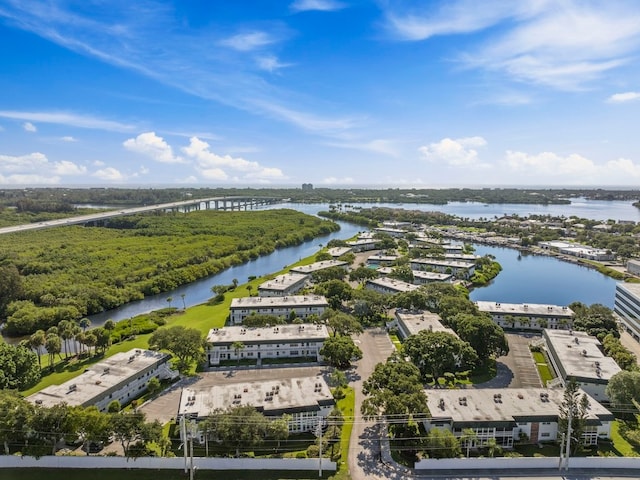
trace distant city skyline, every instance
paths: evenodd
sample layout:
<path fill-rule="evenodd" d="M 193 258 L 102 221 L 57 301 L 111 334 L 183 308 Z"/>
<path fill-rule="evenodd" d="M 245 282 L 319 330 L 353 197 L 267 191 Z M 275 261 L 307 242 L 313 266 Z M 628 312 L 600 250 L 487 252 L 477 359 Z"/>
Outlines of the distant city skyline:
<path fill-rule="evenodd" d="M 0 186 L 142 186 L 299 187 L 306 182 L 318 187 L 442 188 L 458 186 L 636 188 L 640 183 L 640 68 L 635 58 L 640 54 L 640 3 L 632 0 L 589 1 L 553 0 L 460 0 L 417 2 L 406 0 L 326 0 L 179 2 L 148 0 L 75 3 L 61 0 L 0 0 Z"/>

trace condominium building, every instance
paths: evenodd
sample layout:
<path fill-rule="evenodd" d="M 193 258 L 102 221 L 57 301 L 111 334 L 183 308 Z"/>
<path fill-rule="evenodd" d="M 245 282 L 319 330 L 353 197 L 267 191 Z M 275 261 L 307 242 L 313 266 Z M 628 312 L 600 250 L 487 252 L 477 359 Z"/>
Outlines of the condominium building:
<path fill-rule="evenodd" d="M 513 388 L 493 389 L 467 389 L 461 390 L 435 389 L 425 390 L 430 416 L 424 423 L 427 431 L 436 428 L 449 430 L 458 438 L 465 436 L 468 429 L 474 430 L 474 438 L 470 439 L 470 448 L 486 445 L 489 439 L 495 439 L 497 446 L 509 449 L 513 447 L 515 442 L 535 444 L 560 440 L 558 433 L 558 423 L 564 390 L 556 389 L 530 388 Z M 596 400 L 587 394 L 590 404 L 581 441 L 586 445 L 596 445 L 599 439 L 609 438 L 614 415 Z"/>
<path fill-rule="evenodd" d="M 397 309 L 395 315 L 398 331 L 402 340 L 412 335 L 415 335 L 424 330 L 436 332 L 445 332 L 457 337 L 458 335 L 451 329 L 442 325 L 442 320 L 438 314 L 426 311 L 414 312 Z"/>
<path fill-rule="evenodd" d="M 171 369 L 169 362 L 171 355 L 150 350 L 134 349 L 127 352 L 118 353 L 100 362 L 90 366 L 80 375 L 62 384 L 50 386 L 26 398 L 31 403 L 48 407 L 65 402 L 68 406 L 94 406 L 103 412 L 107 411 L 108 405 L 115 400 L 124 405 L 137 398 L 146 391 L 148 383 L 151 378 L 157 378 L 161 380 L 178 377 L 178 372 Z"/>
<path fill-rule="evenodd" d="M 317 262 L 307 265 L 301 266 L 297 266 L 290 269 L 291 272 L 296 273 L 309 275 L 321 270 L 334 267 L 338 267 L 346 269 L 348 267 L 348 263 L 344 261 L 336 260 L 326 260 L 324 261 Z"/>
<path fill-rule="evenodd" d="M 219 329 L 211 329 L 207 337 L 207 346 L 206 353 L 209 365 L 216 366 L 221 362 L 245 359 L 252 359 L 260 363 L 265 359 L 281 359 L 301 357 L 306 357 L 318 362 L 322 359 L 319 352 L 325 340 L 329 337 L 329 333 L 325 325 L 305 324 L 291 324 L 257 328 L 247 328 L 240 326 L 230 326 Z M 243 348 L 236 348 L 241 344 Z"/>
<path fill-rule="evenodd" d="M 381 293 L 390 294 L 400 293 L 412 291 L 421 288 L 417 285 L 415 285 L 402 281 L 385 277 L 366 280 L 365 288 L 377 291 Z"/>
<path fill-rule="evenodd" d="M 258 287 L 258 294 L 262 297 L 268 297 L 277 296 L 281 297 L 295 294 L 305 287 L 306 283 L 309 278 L 309 275 L 289 272 L 264 282 Z"/>
<path fill-rule="evenodd" d="M 423 270 L 452 274 L 457 277 L 462 278 L 470 278 L 473 274 L 475 270 L 475 263 L 460 261 L 444 260 L 433 258 L 416 258 L 410 260 L 410 266 L 412 270 Z"/>
<path fill-rule="evenodd" d="M 277 419 L 286 414 L 290 416 L 289 429 L 291 433 L 313 432 L 319 423 L 323 424 L 335 406 L 335 402 L 329 387 L 322 376 L 315 376 L 262 381 L 239 381 L 227 380 L 211 387 L 201 389 L 183 388 L 176 418 L 194 419 L 198 422 L 208 417 L 214 410 L 225 410 L 231 407 L 242 406 L 252 406 L 268 418 Z M 205 439 L 201 431 L 196 436 L 202 444 Z"/>
<path fill-rule="evenodd" d="M 624 328 L 638 341 L 640 341 L 640 284 L 628 283 L 618 283 L 616 286 L 614 306 L 614 311 Z"/>
<path fill-rule="evenodd" d="M 532 330 L 539 331 L 545 328 L 554 329 L 571 329 L 574 312 L 569 307 L 563 306 L 525 303 L 527 304 L 515 304 L 498 302 L 482 301 L 475 301 L 480 312 L 488 313 L 497 324 L 504 328 L 510 328 L 522 330 Z"/>
<path fill-rule="evenodd" d="M 564 387 L 568 381 L 575 380 L 583 390 L 598 401 L 609 401 L 606 392 L 606 387 L 612 376 L 622 370 L 613 359 L 604 355 L 601 350 L 601 343 L 597 338 L 583 332 L 545 329 L 543 335 L 546 350 L 550 361 L 557 376 L 558 382 Z"/>
<path fill-rule="evenodd" d="M 293 312 L 297 318 L 306 319 L 313 315 L 320 316 L 328 307 L 328 302 L 324 296 L 316 295 L 291 295 L 293 296 L 275 297 L 245 297 L 232 299 L 230 310 L 230 324 L 241 324 L 247 316 L 252 314 L 265 315 L 274 315 L 279 317 L 288 318 Z"/>

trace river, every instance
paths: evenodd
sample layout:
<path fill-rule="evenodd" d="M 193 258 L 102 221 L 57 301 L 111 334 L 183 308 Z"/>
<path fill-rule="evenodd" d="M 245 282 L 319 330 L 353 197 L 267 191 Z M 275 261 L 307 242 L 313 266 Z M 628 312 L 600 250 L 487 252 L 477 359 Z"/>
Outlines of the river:
<path fill-rule="evenodd" d="M 574 301 L 580 301 L 586 304 L 601 303 L 612 308 L 616 282 L 592 269 L 542 256 L 520 256 L 516 250 L 484 246 L 477 246 L 477 253 L 483 255 L 487 253 L 493 254 L 504 269 L 490 285 L 473 291 L 470 297 L 474 300 L 484 300 L 514 303 L 541 303 L 566 305 Z M 360 226 L 339 222 L 341 230 L 296 246 L 277 250 L 270 254 L 184 286 L 172 291 L 156 295 L 89 317 L 95 326 L 103 324 L 107 319 L 120 320 L 168 306 L 167 298 L 172 297 L 174 306 L 181 307 L 183 299 L 187 307 L 205 302 L 212 296 L 211 287 L 215 285 L 230 284 L 234 278 L 243 283 L 251 276 L 261 276 L 272 273 L 315 253 L 323 245 L 332 239 L 348 239 L 364 228 Z M 438 211 L 466 218 L 491 218 L 508 214 L 517 214 L 523 216 L 538 214 L 557 216 L 574 216 L 598 220 L 616 219 L 640 221 L 640 211 L 629 202 L 615 201 L 594 201 L 582 199 L 573 199 L 571 205 L 490 204 L 454 202 L 446 205 L 410 204 L 353 204 L 352 206 L 365 208 L 376 207 L 400 208 L 427 211 Z M 287 204 L 264 207 L 269 209 L 286 207 L 314 215 L 319 211 L 328 209 L 328 204 Z"/>

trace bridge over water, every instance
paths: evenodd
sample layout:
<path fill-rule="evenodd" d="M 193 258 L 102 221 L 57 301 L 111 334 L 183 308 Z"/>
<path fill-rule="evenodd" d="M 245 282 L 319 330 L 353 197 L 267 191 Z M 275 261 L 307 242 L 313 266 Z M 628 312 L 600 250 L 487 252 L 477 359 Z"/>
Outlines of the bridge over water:
<path fill-rule="evenodd" d="M 260 206 L 278 203 L 283 199 L 260 197 L 239 197 L 217 197 L 187 200 L 168 203 L 121 209 L 112 210 L 91 214 L 33 223 L 0 228 L 0 234 L 12 233 L 71 225 L 102 224 L 112 218 L 155 211 L 173 211 L 188 212 L 200 210 L 250 210 Z"/>

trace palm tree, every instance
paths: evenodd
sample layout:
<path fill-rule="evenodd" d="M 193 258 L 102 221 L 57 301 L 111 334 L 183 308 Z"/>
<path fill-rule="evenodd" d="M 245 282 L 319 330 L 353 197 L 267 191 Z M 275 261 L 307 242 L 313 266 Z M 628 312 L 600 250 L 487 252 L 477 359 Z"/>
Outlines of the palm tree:
<path fill-rule="evenodd" d="M 84 333 L 91 325 L 91 320 L 85 317 L 79 321 L 79 325 L 83 330 Z"/>
<path fill-rule="evenodd" d="M 240 362 L 239 352 L 245 348 L 245 346 L 243 342 L 239 341 L 234 341 L 231 346 L 234 351 L 237 358 L 238 365 Z"/>
<path fill-rule="evenodd" d="M 166 299 L 166 300 L 168 303 L 169 304 L 169 308 L 171 308 L 173 299 L 171 296 Z"/>
<path fill-rule="evenodd" d="M 30 336 L 29 340 L 29 344 L 30 348 L 34 349 L 34 350 L 38 357 L 39 366 L 42 368 L 41 363 L 41 353 L 40 349 L 45 345 L 46 337 L 46 333 L 42 330 L 38 330 Z"/>
<path fill-rule="evenodd" d="M 186 310 L 185 295 L 187 294 L 183 293 L 180 295 L 182 300 L 183 306 L 183 310 Z"/>
<path fill-rule="evenodd" d="M 69 340 L 73 338 L 73 322 L 66 320 L 62 320 L 58 325 L 59 330 L 59 334 L 64 343 L 65 358 L 68 358 L 69 350 Z"/>
<path fill-rule="evenodd" d="M 470 454 L 470 449 L 475 446 L 478 439 L 477 433 L 474 429 L 470 428 L 464 428 L 460 440 L 462 446 L 466 447 L 466 457 L 469 458 Z"/>

